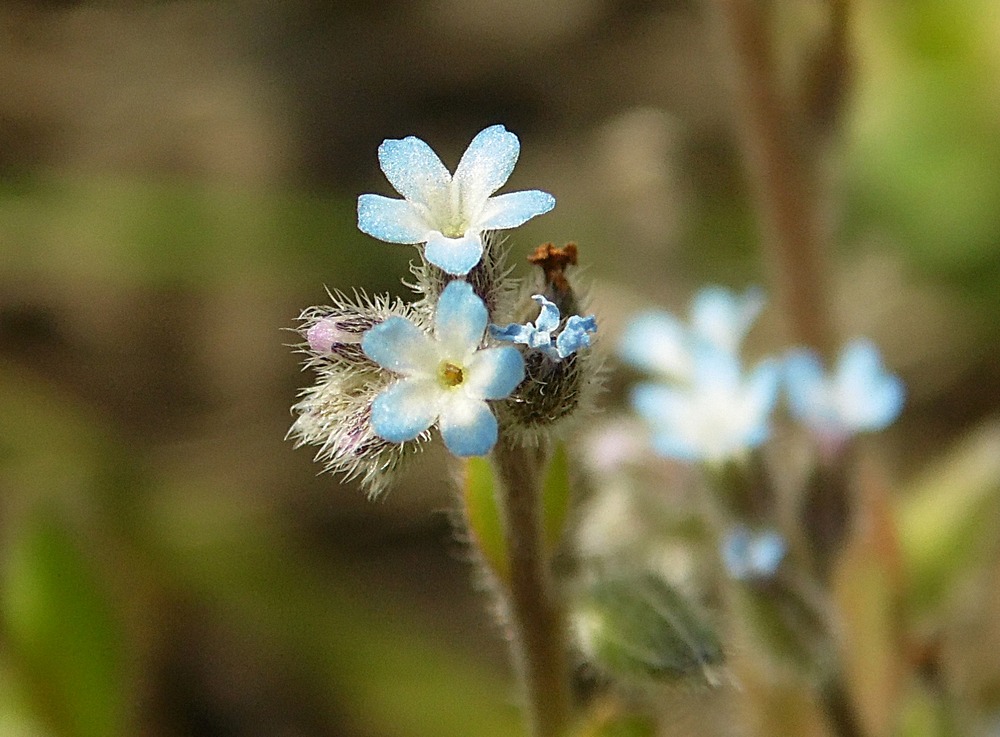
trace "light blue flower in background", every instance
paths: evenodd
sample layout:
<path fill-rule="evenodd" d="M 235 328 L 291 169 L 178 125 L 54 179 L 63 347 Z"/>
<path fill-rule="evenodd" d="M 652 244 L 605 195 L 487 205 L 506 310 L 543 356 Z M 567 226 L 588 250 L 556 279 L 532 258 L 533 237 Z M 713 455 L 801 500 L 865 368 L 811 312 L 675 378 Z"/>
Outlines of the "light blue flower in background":
<path fill-rule="evenodd" d="M 786 544 L 782 536 L 775 531 L 769 529 L 754 531 L 744 525 L 738 525 L 727 532 L 721 542 L 720 551 L 723 564 L 729 576 L 736 580 L 744 581 L 765 580 L 774 576 L 786 554 Z"/>
<path fill-rule="evenodd" d="M 684 461 L 718 463 L 737 458 L 763 443 L 769 435 L 771 413 L 775 403 L 780 375 L 780 365 L 775 360 L 764 360 L 745 376 L 737 357 L 714 346 L 702 343 L 693 350 L 691 380 L 683 384 L 644 383 L 636 387 L 632 394 L 632 404 L 653 430 L 653 448 L 662 455 Z"/>
<path fill-rule="evenodd" d="M 378 151 L 380 165 L 388 180 L 404 199 L 395 199 L 373 194 L 362 195 L 358 202 L 358 228 L 366 233 L 386 242 L 406 244 L 426 243 L 425 256 L 429 262 L 454 275 L 465 275 L 479 262 L 483 251 L 482 232 L 512 228 L 552 209 L 555 204 L 554 196 L 538 190 L 522 191 L 491 197 L 509 178 L 519 155 L 519 139 L 499 124 L 482 131 L 473 139 L 452 176 L 432 149 L 417 137 L 384 140 Z"/>
<path fill-rule="evenodd" d="M 497 339 L 527 346 L 532 349 L 539 350 L 553 360 L 563 360 L 575 352 L 591 345 L 591 334 L 597 331 L 596 317 L 592 315 L 585 317 L 573 315 L 568 318 L 563 329 L 557 336 L 553 335 L 559 326 L 561 317 L 558 307 L 542 295 L 533 295 L 532 299 L 540 305 L 540 312 L 534 323 L 530 322 L 524 324 L 512 323 L 502 327 L 494 325 L 490 326 L 491 334 Z"/>
<path fill-rule="evenodd" d="M 750 288 L 741 296 L 723 287 L 711 286 L 701 289 L 693 300 L 691 308 L 691 323 L 693 334 L 719 348 L 734 354 L 738 353 L 741 343 L 763 308 L 765 301 L 764 292 L 758 288 Z"/>
<path fill-rule="evenodd" d="M 835 372 L 828 376 L 824 371 L 819 358 L 812 350 L 800 349 L 792 352 L 785 360 L 786 389 L 792 414 L 817 434 L 835 440 L 847 438 L 857 433 L 881 430 L 893 422 L 901 412 L 905 396 L 904 384 L 898 377 L 886 372 L 877 348 L 871 341 L 859 339 L 850 342 L 842 349 Z"/>
<path fill-rule="evenodd" d="M 366 355 L 384 368 L 400 375 L 401 379 L 378 394 L 372 405 L 371 424 L 377 435 L 391 442 L 402 442 L 414 439 L 436 423 L 448 449 L 457 456 L 485 455 L 497 441 L 497 422 L 486 401 L 506 398 L 524 378 L 524 361 L 514 347 L 480 348 L 488 323 L 487 308 L 467 282 L 451 281 L 442 293 L 435 312 L 433 336 L 428 335 L 407 319 L 395 316 L 366 331 L 361 345 Z"/>
<path fill-rule="evenodd" d="M 694 369 L 693 352 L 697 344 L 707 344 L 719 350 L 736 355 L 744 338 L 765 304 L 762 290 L 751 288 L 742 296 L 722 287 L 712 286 L 700 290 L 692 301 L 690 311 L 690 325 L 685 325 L 670 313 L 660 310 L 654 310 L 639 314 L 630 321 L 619 344 L 619 354 L 624 361 L 637 368 L 668 379 L 683 381 L 690 381 Z"/>

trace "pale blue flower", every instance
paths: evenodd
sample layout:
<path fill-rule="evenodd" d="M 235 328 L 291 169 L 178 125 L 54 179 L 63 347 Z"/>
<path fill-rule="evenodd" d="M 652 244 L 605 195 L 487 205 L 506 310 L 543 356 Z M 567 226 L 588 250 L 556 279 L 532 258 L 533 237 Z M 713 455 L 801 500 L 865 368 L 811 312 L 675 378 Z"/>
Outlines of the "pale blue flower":
<path fill-rule="evenodd" d="M 736 355 L 744 338 L 765 304 L 762 290 L 751 288 L 742 296 L 722 287 L 712 286 L 701 289 L 692 301 L 690 309 L 690 324 L 686 325 L 669 313 L 661 310 L 651 310 L 634 317 L 627 326 L 619 345 L 619 354 L 623 360 L 637 368 L 661 377 L 683 381 L 690 381 L 694 367 L 693 352 L 698 344 L 706 344 L 716 349 Z"/>
<path fill-rule="evenodd" d="M 782 536 L 774 530 L 769 529 L 754 531 L 744 525 L 738 525 L 727 532 L 721 541 L 720 550 L 723 564 L 729 576 L 738 581 L 757 581 L 769 579 L 776 573 L 787 552 L 787 546 Z"/>
<path fill-rule="evenodd" d="M 662 455 L 684 461 L 718 463 L 739 457 L 766 441 L 770 430 L 770 416 L 775 402 L 781 367 L 775 360 L 764 360 L 745 376 L 738 358 L 728 352 L 707 344 L 701 344 L 692 351 L 692 368 L 690 381 L 682 384 L 644 383 L 633 389 L 632 404 L 653 430 L 653 448 Z"/>
<path fill-rule="evenodd" d="M 393 443 L 412 440 L 436 423 L 448 449 L 457 456 L 484 455 L 494 446 L 498 433 L 497 422 L 486 401 L 506 398 L 524 378 L 524 362 L 519 352 L 511 346 L 480 349 L 488 322 L 487 308 L 467 282 L 451 281 L 441 294 L 435 311 L 433 335 L 429 336 L 405 317 L 391 317 L 365 333 L 362 344 L 365 354 L 382 367 L 400 375 L 400 379 L 379 394 L 372 403 L 371 422 L 377 435 Z"/>
<path fill-rule="evenodd" d="M 554 208 L 555 200 L 552 195 L 538 190 L 522 191 L 491 197 L 509 178 L 519 154 L 519 139 L 499 124 L 482 131 L 473 139 L 452 176 L 432 149 L 417 137 L 384 140 L 378 151 L 380 165 L 388 180 L 404 199 L 400 200 L 372 194 L 361 195 L 358 202 L 358 228 L 383 241 L 405 244 L 425 243 L 425 258 L 432 263 L 452 275 L 465 275 L 479 262 L 483 251 L 482 232 L 513 228 Z"/>
<path fill-rule="evenodd" d="M 794 416 L 819 435 L 832 440 L 844 439 L 857 433 L 880 430 L 888 426 L 898 417 L 904 403 L 905 391 L 902 381 L 896 376 L 886 372 L 877 348 L 871 341 L 858 339 L 848 343 L 841 352 L 836 369 L 832 375 L 826 376 L 819 358 L 813 351 L 802 349 L 792 352 L 785 361 L 786 387 L 791 411 Z"/>
<path fill-rule="evenodd" d="M 534 323 L 530 322 L 524 324 L 512 323 L 504 327 L 494 325 L 490 327 L 491 333 L 497 339 L 527 346 L 532 349 L 539 350 L 553 360 L 565 359 L 577 351 L 591 346 L 591 334 L 597 331 L 596 319 L 594 315 L 587 316 L 571 315 L 559 335 L 553 335 L 558 330 L 561 318 L 560 312 L 557 306 L 542 295 L 533 295 L 532 299 L 540 306 L 540 312 Z"/>

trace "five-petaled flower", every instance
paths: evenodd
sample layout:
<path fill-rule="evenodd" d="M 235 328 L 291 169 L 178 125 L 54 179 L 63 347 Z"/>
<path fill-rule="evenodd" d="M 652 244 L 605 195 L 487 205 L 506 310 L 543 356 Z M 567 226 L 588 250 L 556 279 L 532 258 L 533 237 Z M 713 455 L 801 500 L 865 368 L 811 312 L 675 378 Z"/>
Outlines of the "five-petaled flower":
<path fill-rule="evenodd" d="M 381 392 L 372 403 L 371 422 L 375 433 L 387 441 L 399 443 L 414 439 L 436 423 L 449 450 L 457 456 L 483 455 L 491 450 L 498 437 L 497 421 L 486 401 L 506 398 L 524 378 L 524 362 L 519 352 L 511 346 L 481 348 L 488 321 L 486 306 L 466 281 L 451 281 L 443 291 L 437 304 L 432 337 L 404 317 L 391 317 L 365 333 L 362 344 L 365 354 L 382 367 L 399 375 L 400 379 Z"/>
<path fill-rule="evenodd" d="M 640 384 L 633 391 L 632 402 L 637 412 L 647 421 L 653 432 L 653 448 L 662 455 L 684 461 L 724 462 L 741 456 L 766 440 L 770 430 L 770 416 L 776 397 L 781 368 L 775 360 L 763 360 L 745 377 L 737 357 L 716 347 L 703 344 L 694 349 L 692 378 L 689 383 L 678 385 L 655 383 Z"/>
<path fill-rule="evenodd" d="M 509 178 L 519 154 L 519 139 L 500 125 L 494 125 L 482 131 L 473 139 L 452 176 L 435 153 L 424 141 L 412 136 L 384 141 L 378 151 L 380 165 L 388 180 L 404 199 L 400 200 L 373 194 L 361 195 L 358 202 L 358 227 L 364 232 L 384 241 L 403 244 L 426 244 L 424 253 L 426 260 L 452 275 L 465 275 L 480 261 L 483 251 L 482 232 L 513 228 L 554 208 L 555 200 L 552 195 L 538 190 L 522 191 L 491 197 Z"/>
<path fill-rule="evenodd" d="M 740 456 L 764 442 L 769 434 L 771 413 L 776 399 L 781 367 L 774 360 L 766 360 L 744 375 L 739 353 L 742 341 L 763 306 L 764 298 L 760 289 L 751 289 L 741 296 L 721 287 L 706 287 L 691 300 L 690 325 L 686 325 L 667 312 L 653 311 L 641 314 L 628 325 L 619 346 L 619 354 L 626 362 L 652 373 L 658 381 L 641 384 L 633 391 L 632 402 L 637 412 L 646 419 L 653 432 L 653 447 L 659 454 L 685 461 L 723 462 Z"/>
<path fill-rule="evenodd" d="M 792 414 L 818 435 L 828 442 L 837 443 L 859 432 L 876 431 L 885 428 L 896 419 L 902 409 L 905 393 L 902 381 L 896 376 L 886 372 L 877 348 L 871 341 L 859 339 L 850 342 L 843 348 L 835 371 L 829 377 L 825 374 L 818 356 L 810 350 L 800 349 L 792 352 L 786 359 L 785 365 L 787 393 Z"/>
<path fill-rule="evenodd" d="M 554 361 L 565 359 L 577 351 L 591 346 L 591 334 L 597 331 L 596 317 L 592 315 L 587 316 L 571 315 L 559 335 L 554 335 L 560 324 L 561 319 L 558 307 L 544 296 L 535 294 L 532 298 L 540 307 L 540 312 L 534 323 L 529 322 L 525 324 L 511 323 L 503 327 L 494 325 L 490 328 L 492 336 L 498 339 L 524 345 L 535 350 L 539 350 Z"/>

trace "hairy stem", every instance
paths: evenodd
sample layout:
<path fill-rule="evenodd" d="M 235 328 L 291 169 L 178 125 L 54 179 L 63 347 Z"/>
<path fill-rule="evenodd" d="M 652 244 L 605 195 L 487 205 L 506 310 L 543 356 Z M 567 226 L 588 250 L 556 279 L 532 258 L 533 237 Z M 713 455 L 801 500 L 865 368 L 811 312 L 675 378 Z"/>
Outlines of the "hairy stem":
<path fill-rule="evenodd" d="M 514 661 L 521 676 L 531 733 L 535 737 L 564 737 L 570 718 L 569 672 L 567 659 L 562 608 L 553 584 L 549 556 L 543 544 L 541 518 L 541 481 L 544 454 L 537 449 L 524 447 L 501 439 L 492 455 L 502 484 L 500 500 L 510 566 L 506 602 Z"/>
<path fill-rule="evenodd" d="M 828 235 L 821 216 L 819 184 L 814 157 L 808 156 L 806 133 L 786 105 L 779 88 L 766 14 L 768 4 L 755 0 L 710 0 L 716 22 L 718 43 L 726 58 L 737 129 L 738 142 L 742 152 L 762 234 L 762 246 L 768 258 L 776 293 L 795 340 L 828 354 L 832 347 L 833 331 L 829 321 L 823 255 Z"/>

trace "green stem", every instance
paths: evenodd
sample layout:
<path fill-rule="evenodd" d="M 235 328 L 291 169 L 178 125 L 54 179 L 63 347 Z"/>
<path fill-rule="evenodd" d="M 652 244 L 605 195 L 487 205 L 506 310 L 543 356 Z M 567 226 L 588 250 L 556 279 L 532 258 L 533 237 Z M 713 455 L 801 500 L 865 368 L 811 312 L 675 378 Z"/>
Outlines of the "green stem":
<path fill-rule="evenodd" d="M 531 734 L 535 737 L 564 737 L 569 723 L 571 704 L 563 611 L 552 578 L 549 556 L 542 535 L 541 487 L 544 453 L 534 448 L 526 448 L 501 438 L 493 453 L 493 459 L 501 482 L 500 501 L 510 566 L 506 601 L 511 634 L 511 645 L 515 662 L 521 677 Z"/>

